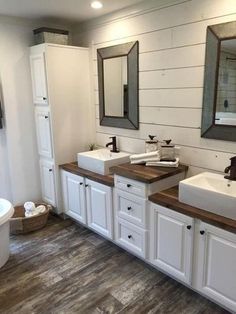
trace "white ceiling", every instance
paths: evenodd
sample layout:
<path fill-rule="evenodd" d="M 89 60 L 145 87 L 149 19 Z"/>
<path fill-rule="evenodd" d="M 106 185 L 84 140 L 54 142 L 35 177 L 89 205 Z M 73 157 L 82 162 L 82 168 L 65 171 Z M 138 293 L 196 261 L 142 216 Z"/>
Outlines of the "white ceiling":
<path fill-rule="evenodd" d="M 0 14 L 2 15 L 13 16 L 32 19 L 49 20 L 61 22 L 62 21 L 71 23 L 80 22 L 101 16 L 106 14 L 111 13 L 135 4 L 142 2 L 144 0 L 100 0 L 103 4 L 103 8 L 99 10 L 95 10 L 90 7 L 91 0 L 23 0 L 0 0 Z"/>

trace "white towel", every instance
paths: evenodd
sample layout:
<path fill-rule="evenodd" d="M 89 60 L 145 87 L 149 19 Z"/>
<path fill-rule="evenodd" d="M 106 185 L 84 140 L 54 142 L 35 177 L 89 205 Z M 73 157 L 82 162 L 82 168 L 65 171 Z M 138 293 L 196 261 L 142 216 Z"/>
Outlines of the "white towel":
<path fill-rule="evenodd" d="M 145 164 L 147 162 L 156 162 L 160 160 L 160 156 L 159 151 L 156 151 L 154 152 L 142 154 L 138 154 L 130 156 L 131 165 L 132 164 Z"/>
<path fill-rule="evenodd" d="M 176 158 L 176 161 L 172 162 L 174 161 L 162 161 L 152 162 L 148 162 L 147 161 L 146 166 L 152 166 L 167 167 L 176 167 L 176 169 L 179 165 L 179 158 Z"/>
<path fill-rule="evenodd" d="M 131 161 L 138 160 L 143 160 L 151 158 L 159 158 L 159 151 L 155 151 L 155 152 L 146 153 L 138 154 L 131 155 L 130 158 Z"/>

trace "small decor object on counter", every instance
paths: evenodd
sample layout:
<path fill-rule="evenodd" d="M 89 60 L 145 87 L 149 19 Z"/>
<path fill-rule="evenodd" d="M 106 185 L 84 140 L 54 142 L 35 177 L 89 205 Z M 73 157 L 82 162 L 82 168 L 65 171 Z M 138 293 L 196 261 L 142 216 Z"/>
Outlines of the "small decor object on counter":
<path fill-rule="evenodd" d="M 32 202 L 27 202 L 25 203 L 27 210 L 27 215 L 28 215 L 30 211 L 34 211 L 32 215 L 27 217 L 26 216 L 26 211 L 24 206 L 15 206 L 14 209 L 14 214 L 10 220 L 10 233 L 13 234 L 24 234 L 30 232 L 35 231 L 42 228 L 46 225 L 49 213 L 52 208 L 51 205 L 43 204 L 36 204 L 36 205 Z"/>
<path fill-rule="evenodd" d="M 69 31 L 65 30 L 56 29 L 52 28 L 43 27 L 33 30 L 34 36 L 35 44 L 50 43 L 65 45 L 68 45 L 68 39 Z"/>
<path fill-rule="evenodd" d="M 147 153 L 151 152 L 159 150 L 158 149 L 158 141 L 157 139 L 153 139 L 157 136 L 149 135 L 149 139 L 148 140 L 147 139 L 145 143 L 146 153 Z"/>
<path fill-rule="evenodd" d="M 175 154 L 175 145 L 171 144 L 171 140 L 164 140 L 165 144 L 163 145 L 161 145 L 161 161 L 174 162 L 176 161 Z"/>
<path fill-rule="evenodd" d="M 130 160 L 131 164 L 145 164 L 147 162 L 155 162 L 160 160 L 160 156 L 159 151 L 154 151 L 156 152 L 152 152 L 140 154 L 135 154 L 130 156 Z"/>
<path fill-rule="evenodd" d="M 97 149 L 97 145 L 93 143 L 92 143 L 90 144 L 89 145 L 89 150 L 92 151 Z"/>

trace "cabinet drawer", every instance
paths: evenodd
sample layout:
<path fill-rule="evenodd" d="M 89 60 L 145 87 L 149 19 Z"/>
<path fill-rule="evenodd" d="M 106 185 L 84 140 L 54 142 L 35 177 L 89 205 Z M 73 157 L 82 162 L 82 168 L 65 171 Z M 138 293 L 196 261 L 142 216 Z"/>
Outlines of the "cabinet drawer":
<path fill-rule="evenodd" d="M 144 199 L 118 189 L 115 189 L 115 209 L 118 216 L 138 226 L 146 229 L 147 227 L 147 221 L 146 216 L 147 211 L 146 207 L 148 202 Z"/>
<path fill-rule="evenodd" d="M 146 187 L 145 183 L 139 182 L 138 181 L 123 177 L 115 175 L 115 187 L 117 188 L 133 194 L 137 195 L 141 197 L 146 197 L 147 192 L 146 191 Z"/>
<path fill-rule="evenodd" d="M 136 226 L 120 218 L 117 218 L 116 223 L 115 241 L 119 244 L 126 248 L 130 251 L 144 258 L 146 258 L 146 254 L 147 254 L 146 250 L 147 244 L 146 246 L 147 236 L 147 231 Z"/>

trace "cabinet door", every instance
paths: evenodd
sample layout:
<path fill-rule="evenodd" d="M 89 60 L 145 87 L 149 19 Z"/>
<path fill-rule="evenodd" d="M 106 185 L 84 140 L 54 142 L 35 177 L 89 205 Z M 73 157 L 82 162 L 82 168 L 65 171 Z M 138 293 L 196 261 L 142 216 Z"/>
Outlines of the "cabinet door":
<path fill-rule="evenodd" d="M 35 111 L 36 128 L 37 138 L 38 148 L 38 152 L 41 156 L 51 158 L 53 157 L 52 149 L 52 145 L 51 126 L 50 113 L 48 109 L 36 108 Z"/>
<path fill-rule="evenodd" d="M 197 247 L 195 267 L 196 288 L 202 293 L 218 302 L 232 310 L 234 312 L 236 312 L 236 234 L 231 233 L 208 224 L 202 222 L 196 227 L 197 237 Z"/>
<path fill-rule="evenodd" d="M 192 218 L 181 214 L 158 205 L 151 204 L 151 230 L 150 253 L 150 262 L 182 281 L 189 284 L 191 283 L 192 262 L 193 248 L 193 232 L 194 226 Z"/>
<path fill-rule="evenodd" d="M 84 182 L 84 178 L 65 171 L 61 171 L 62 180 L 63 194 L 64 207 L 65 213 L 78 221 L 83 223 L 86 224 L 86 210 L 85 197 Z"/>
<path fill-rule="evenodd" d="M 44 53 L 40 53 L 42 54 L 32 55 L 30 56 L 31 74 L 32 80 L 33 94 L 33 98 L 34 104 L 47 104 L 47 94 L 46 79 L 45 62 L 44 57 Z"/>
<path fill-rule="evenodd" d="M 92 229 L 105 236 L 111 239 L 113 238 L 113 219 L 112 196 L 112 188 L 96 182 L 86 179 L 85 189 L 86 189 L 87 212 L 88 220 L 88 226 Z"/>
<path fill-rule="evenodd" d="M 40 168 L 41 178 L 42 196 L 43 200 L 48 203 L 54 206 L 56 206 L 55 184 L 55 172 L 53 163 L 46 160 L 40 160 Z"/>

